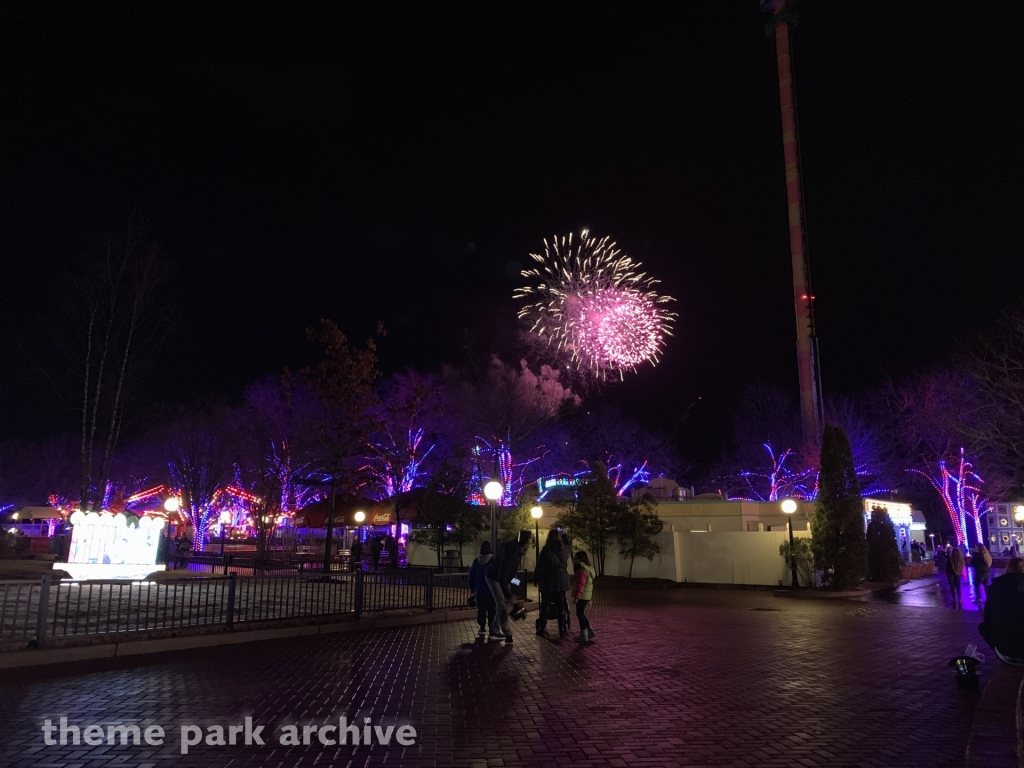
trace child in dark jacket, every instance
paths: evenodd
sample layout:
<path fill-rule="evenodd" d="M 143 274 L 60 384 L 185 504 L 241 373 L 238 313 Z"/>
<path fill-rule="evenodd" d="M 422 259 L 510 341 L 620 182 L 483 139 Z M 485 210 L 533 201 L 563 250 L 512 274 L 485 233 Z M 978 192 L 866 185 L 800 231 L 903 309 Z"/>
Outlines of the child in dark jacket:
<path fill-rule="evenodd" d="M 477 618 L 479 629 L 478 636 L 482 637 L 486 636 L 488 627 L 493 623 L 496 605 L 494 598 L 485 578 L 487 567 L 493 557 L 490 542 L 485 541 L 481 545 L 479 557 L 474 560 L 469 571 L 469 587 L 476 594 Z"/>

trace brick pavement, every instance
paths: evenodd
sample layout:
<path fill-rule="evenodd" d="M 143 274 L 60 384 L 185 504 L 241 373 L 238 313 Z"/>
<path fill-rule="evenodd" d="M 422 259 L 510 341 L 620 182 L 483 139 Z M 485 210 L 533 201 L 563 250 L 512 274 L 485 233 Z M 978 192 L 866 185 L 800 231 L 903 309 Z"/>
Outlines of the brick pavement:
<path fill-rule="evenodd" d="M 415 766 L 423 768 L 511 768 L 515 766 L 810 766 L 887 768 L 961 766 L 970 724 L 971 704 L 959 698 L 945 662 L 976 638 L 977 613 L 876 603 L 791 601 L 756 592 L 690 589 L 665 592 L 604 592 L 592 611 L 598 641 L 586 648 L 536 638 L 529 620 L 517 624 L 517 642 L 512 648 L 476 640 L 474 621 L 289 640 L 183 653 L 137 663 L 91 662 L 73 670 L 16 672 L 2 680 L 0 766 L 15 768 L 130 766 Z M 415 746 L 281 747 L 273 735 L 265 747 L 194 747 L 188 756 L 179 755 L 177 728 L 183 723 L 233 723 L 248 714 L 264 726 L 334 722 L 340 714 L 381 725 L 411 723 L 419 732 Z M 159 723 L 169 730 L 166 746 L 43 746 L 41 720 L 63 716 L 76 724 Z"/>

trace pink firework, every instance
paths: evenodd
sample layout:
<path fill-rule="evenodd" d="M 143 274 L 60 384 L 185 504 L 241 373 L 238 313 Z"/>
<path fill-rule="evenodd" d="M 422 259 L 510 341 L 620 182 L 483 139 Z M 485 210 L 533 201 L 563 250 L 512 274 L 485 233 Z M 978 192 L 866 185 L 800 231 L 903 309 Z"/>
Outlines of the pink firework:
<path fill-rule="evenodd" d="M 532 301 L 520 310 L 519 316 L 532 322 L 531 331 L 568 353 L 578 366 L 603 379 L 611 372 L 620 376 L 644 362 L 656 363 L 675 316 L 664 307 L 673 298 L 657 294 L 652 288 L 658 281 L 636 270 L 640 265 L 622 254 L 608 238 L 597 240 L 584 231 L 576 242 L 572 235 L 545 242 L 545 254 L 530 254 L 542 266 L 522 272 L 524 277 L 539 279 L 539 284 L 518 288 L 514 296 Z"/>

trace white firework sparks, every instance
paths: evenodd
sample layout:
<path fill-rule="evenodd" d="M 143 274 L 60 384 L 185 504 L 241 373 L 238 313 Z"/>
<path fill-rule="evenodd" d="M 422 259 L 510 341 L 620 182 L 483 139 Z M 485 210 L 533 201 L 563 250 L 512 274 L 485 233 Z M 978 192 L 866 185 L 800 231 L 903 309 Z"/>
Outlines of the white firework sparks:
<path fill-rule="evenodd" d="M 667 336 L 672 335 L 672 321 L 677 315 L 666 308 L 672 297 L 659 295 L 652 287 L 660 282 L 638 270 L 640 264 L 622 253 L 608 237 L 599 240 L 584 230 L 578 240 L 571 235 L 544 241 L 544 254 L 530 254 L 539 266 L 522 272 L 522 276 L 537 281 L 514 291 L 515 298 L 529 301 L 519 312 L 519 317 L 531 323 L 531 331 L 570 355 L 575 365 L 603 379 L 610 373 L 622 374 L 644 362 L 657 363 Z"/>

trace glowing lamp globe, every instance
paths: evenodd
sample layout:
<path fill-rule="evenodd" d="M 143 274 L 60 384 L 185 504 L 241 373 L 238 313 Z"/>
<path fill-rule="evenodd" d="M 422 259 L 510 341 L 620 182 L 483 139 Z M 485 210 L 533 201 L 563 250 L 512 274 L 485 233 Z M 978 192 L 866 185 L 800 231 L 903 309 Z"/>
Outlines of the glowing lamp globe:
<path fill-rule="evenodd" d="M 1024 522 L 1024 505 L 1017 505 L 1014 509 L 1014 519 L 1019 522 Z"/>
<path fill-rule="evenodd" d="M 783 512 L 787 514 L 792 514 L 796 512 L 798 506 L 795 500 L 791 499 L 784 499 L 780 505 Z"/>
<path fill-rule="evenodd" d="M 163 504 L 164 510 L 170 513 L 173 513 L 178 511 L 180 507 L 180 503 L 179 499 L 175 497 L 167 498 Z"/>
<path fill-rule="evenodd" d="M 223 510 L 220 514 L 219 520 L 223 525 L 227 525 L 231 522 L 232 516 L 231 512 L 228 510 Z"/>
<path fill-rule="evenodd" d="M 540 519 L 543 515 L 543 511 L 542 507 L 538 506 L 533 506 L 531 510 L 531 516 L 535 519 Z"/>
<path fill-rule="evenodd" d="M 362 523 L 365 521 L 366 515 L 364 511 L 360 510 L 354 513 L 354 518 L 357 523 Z"/>
<path fill-rule="evenodd" d="M 484 487 L 484 496 L 490 501 L 494 502 L 501 498 L 504 490 L 503 484 L 497 481 L 493 480 L 487 483 Z"/>

